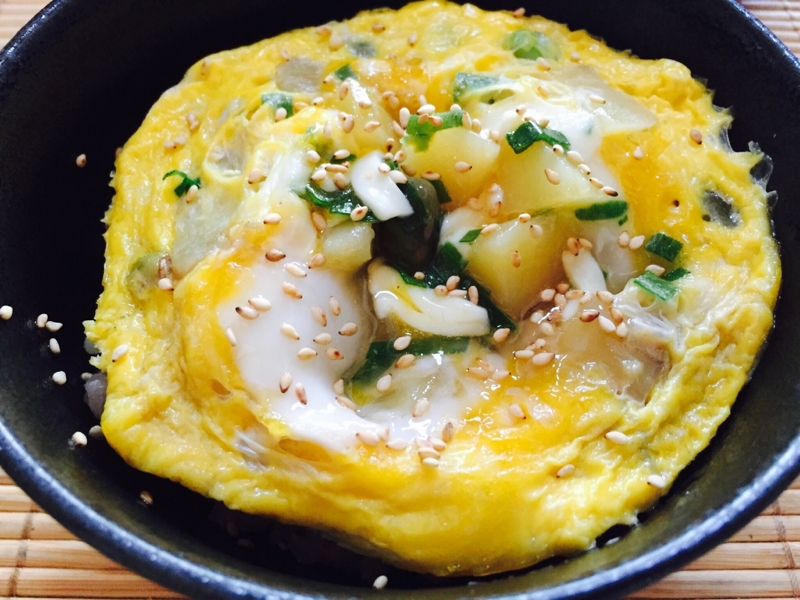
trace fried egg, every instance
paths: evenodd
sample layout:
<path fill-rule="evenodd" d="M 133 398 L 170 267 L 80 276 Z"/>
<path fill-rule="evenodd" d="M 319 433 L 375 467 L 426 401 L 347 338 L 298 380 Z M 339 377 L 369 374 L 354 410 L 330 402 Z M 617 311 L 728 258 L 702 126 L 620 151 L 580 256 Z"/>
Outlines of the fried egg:
<path fill-rule="evenodd" d="M 181 483 L 234 509 L 320 530 L 343 544 L 403 568 L 441 576 L 494 574 L 589 549 L 612 525 L 636 523 L 704 447 L 727 416 L 770 329 L 780 280 L 779 252 L 772 236 L 765 181 L 750 174 L 768 160 L 754 144 L 748 152 L 733 152 L 726 141 L 732 114 L 714 107 L 711 94 L 683 65 L 668 59 L 645 61 L 557 23 L 438 1 L 426 1 L 293 32 L 203 59 L 159 99 L 118 156 L 107 222 L 104 289 L 86 335 L 101 351 L 92 361 L 109 379 L 101 426 L 108 442 L 131 466 Z"/>

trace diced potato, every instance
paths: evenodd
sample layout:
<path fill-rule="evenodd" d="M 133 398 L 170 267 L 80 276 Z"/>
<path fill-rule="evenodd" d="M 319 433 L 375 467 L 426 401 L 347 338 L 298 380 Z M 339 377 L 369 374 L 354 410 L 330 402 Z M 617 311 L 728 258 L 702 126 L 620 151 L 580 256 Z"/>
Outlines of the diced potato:
<path fill-rule="evenodd" d="M 375 236 L 371 223 L 345 221 L 339 225 L 325 230 L 322 235 L 321 251 L 326 257 L 326 267 L 334 269 L 348 271 L 354 271 L 370 260 L 372 256 L 371 249 L 372 241 Z"/>
<path fill-rule="evenodd" d="M 542 210 L 561 207 L 576 207 L 609 200 L 608 196 L 590 184 L 587 177 L 565 159 L 553 153 L 552 147 L 543 142 L 537 142 L 520 154 L 516 154 L 507 143 L 503 142 L 501 146 L 500 166 L 497 171 L 496 181 L 504 193 L 501 215 L 514 216 L 524 213 L 536 214 Z M 560 183 L 554 184 L 545 176 L 545 168 L 554 171 L 560 179 Z"/>
<path fill-rule="evenodd" d="M 458 205 L 466 203 L 470 198 L 479 196 L 494 169 L 501 148 L 494 142 L 485 139 L 462 126 L 436 132 L 432 137 L 429 146 L 425 151 L 418 151 L 410 144 L 403 145 L 408 157 L 406 162 L 420 173 L 427 171 L 432 171 L 440 174 L 442 180 L 454 202 Z M 471 165 L 471 169 L 466 172 L 457 172 L 455 166 L 459 161 Z"/>
<path fill-rule="evenodd" d="M 561 256 L 570 228 L 567 220 L 553 215 L 545 215 L 524 223 L 514 220 L 501 225 L 500 229 L 487 236 L 480 235 L 473 244 L 470 260 L 466 271 L 491 291 L 493 301 L 515 319 L 521 319 L 527 310 L 539 301 L 539 295 L 542 290 L 564 280 Z M 512 255 L 515 251 L 519 253 L 519 266 L 515 268 Z M 537 232 L 537 226 L 542 228 L 542 234 L 537 237 L 530 232 Z"/>

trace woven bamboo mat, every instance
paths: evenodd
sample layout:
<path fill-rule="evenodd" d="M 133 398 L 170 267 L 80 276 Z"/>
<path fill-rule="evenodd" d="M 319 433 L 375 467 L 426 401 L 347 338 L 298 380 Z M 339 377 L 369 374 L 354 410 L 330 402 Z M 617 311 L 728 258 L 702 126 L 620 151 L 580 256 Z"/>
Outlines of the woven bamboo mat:
<path fill-rule="evenodd" d="M 181 598 L 181 596 L 126 570 L 75 537 L 36 505 L 0 470 L 0 597 L 33 599 L 54 598 Z M 800 511 L 800 478 L 772 506 L 729 540 L 689 566 L 630 597 L 639 599 L 800 598 Z M 794 52 L 800 56 L 800 0 L 744 0 L 743 4 L 764 22 Z M 46 2 L 42 0 L 0 0 L 0 46 L 4 45 Z"/>

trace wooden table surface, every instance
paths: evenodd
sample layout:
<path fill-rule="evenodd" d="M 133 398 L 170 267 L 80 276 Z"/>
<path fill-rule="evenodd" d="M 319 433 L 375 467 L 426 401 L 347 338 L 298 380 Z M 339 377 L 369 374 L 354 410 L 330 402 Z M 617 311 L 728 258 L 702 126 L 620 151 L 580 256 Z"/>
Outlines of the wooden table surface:
<path fill-rule="evenodd" d="M 36 506 L 4 473 L 0 470 L 0 593 L 3 597 L 32 599 L 39 598 L 182 598 L 178 594 L 134 574 L 108 559 L 74 536 Z M 800 484 L 799 479 L 766 511 L 726 542 L 684 569 L 629 597 L 634 598 L 800 598 Z M 746 0 L 742 3 L 776 33 L 793 52 L 800 55 L 800 0 Z M 0 0 L 0 45 L 4 45 L 46 2 L 39 0 Z"/>

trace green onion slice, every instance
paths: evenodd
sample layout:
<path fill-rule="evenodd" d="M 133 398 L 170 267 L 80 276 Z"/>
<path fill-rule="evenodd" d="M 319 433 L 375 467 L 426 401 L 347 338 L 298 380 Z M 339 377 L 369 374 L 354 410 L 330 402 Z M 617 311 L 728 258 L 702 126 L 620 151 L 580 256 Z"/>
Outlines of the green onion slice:
<path fill-rule="evenodd" d="M 650 271 L 645 271 L 643 274 L 633 279 L 634 284 L 651 293 L 660 299 L 666 301 L 670 299 L 678 293 L 678 289 L 670 282 L 660 278 Z"/>
<path fill-rule="evenodd" d="M 591 221 L 615 219 L 620 219 L 622 225 L 627 219 L 627 213 L 628 202 L 621 200 L 613 200 L 611 201 L 596 203 L 575 210 L 575 215 L 578 220 L 587 221 Z"/>
<path fill-rule="evenodd" d="M 202 187 L 201 181 L 199 176 L 195 179 L 190 178 L 187 174 L 179 170 L 172 170 L 165 174 L 162 180 L 165 180 L 169 177 L 178 175 L 183 178 L 180 184 L 174 188 L 174 193 L 179 197 L 181 197 L 188 192 L 192 186 L 196 186 L 198 189 Z"/>
<path fill-rule="evenodd" d="M 516 154 L 519 154 L 527 149 L 536 142 L 543 141 L 552 146 L 558 144 L 562 146 L 565 150 L 569 150 L 570 144 L 568 140 L 564 134 L 560 132 L 546 127 L 544 128 L 531 121 L 526 121 L 515 130 L 506 134 L 506 139 Z"/>
<path fill-rule="evenodd" d="M 675 260 L 683 246 L 681 242 L 673 238 L 662 232 L 658 232 L 650 238 L 645 246 L 645 250 L 651 253 L 661 257 L 670 262 Z"/>

